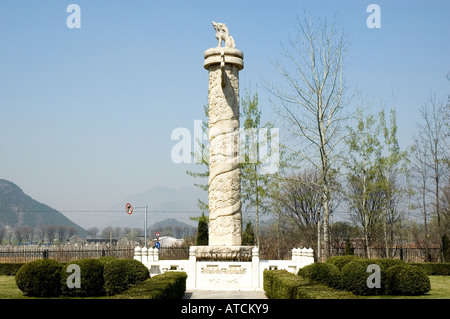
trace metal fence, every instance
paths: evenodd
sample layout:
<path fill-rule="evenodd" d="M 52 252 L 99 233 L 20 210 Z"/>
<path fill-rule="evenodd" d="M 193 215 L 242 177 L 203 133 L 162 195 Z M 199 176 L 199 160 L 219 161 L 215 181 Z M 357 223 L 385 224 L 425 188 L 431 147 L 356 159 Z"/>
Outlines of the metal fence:
<path fill-rule="evenodd" d="M 391 258 L 404 260 L 406 262 L 423 262 L 428 261 L 435 262 L 439 261 L 440 255 L 440 248 L 436 247 L 430 248 L 428 250 L 428 256 L 426 256 L 425 250 L 421 248 L 401 247 L 388 248 L 387 254 L 385 248 L 372 247 L 369 248 L 370 258 Z M 345 248 L 333 248 L 331 252 L 331 256 L 339 256 L 345 254 Z M 366 257 L 366 252 L 364 248 L 354 248 L 354 255 L 361 257 Z M 322 249 L 322 257 L 324 252 Z"/>
<path fill-rule="evenodd" d="M 120 245 L 94 244 L 92 245 L 54 245 L 50 246 L 38 245 L 22 245 L 18 246 L 10 245 L 0 245 L 0 263 L 22 263 L 44 258 L 54 259 L 61 262 L 71 262 L 69 261 L 85 258 L 99 258 L 103 256 L 111 256 L 119 258 L 133 258 L 135 245 L 122 246 Z M 384 248 L 370 248 L 371 258 L 383 258 L 387 257 L 392 258 L 401 259 L 407 262 L 439 261 L 440 248 L 429 248 L 427 258 L 423 249 L 397 247 L 399 248 L 390 248 L 387 256 Z M 159 259 L 164 260 L 178 260 L 189 259 L 189 247 L 171 246 L 167 247 L 161 247 L 159 251 Z M 260 260 L 273 259 L 277 259 L 286 260 L 291 259 L 291 249 L 281 249 L 277 251 L 272 250 L 265 247 L 260 247 Z M 331 256 L 345 255 L 345 248 L 333 248 L 331 252 Z M 354 248 L 354 254 L 361 257 L 365 257 L 365 250 L 362 248 Z"/>
<path fill-rule="evenodd" d="M 111 256 L 121 258 L 133 258 L 134 254 L 134 246 L 98 245 L 83 245 L 85 246 L 63 245 L 60 246 L 56 245 L 49 246 L 39 245 L 22 245 L 18 246 L 6 245 L 0 245 L 0 263 L 22 263 L 44 258 L 54 259 L 60 262 L 68 262 L 79 259 L 86 258 L 98 258 L 104 256 Z"/>

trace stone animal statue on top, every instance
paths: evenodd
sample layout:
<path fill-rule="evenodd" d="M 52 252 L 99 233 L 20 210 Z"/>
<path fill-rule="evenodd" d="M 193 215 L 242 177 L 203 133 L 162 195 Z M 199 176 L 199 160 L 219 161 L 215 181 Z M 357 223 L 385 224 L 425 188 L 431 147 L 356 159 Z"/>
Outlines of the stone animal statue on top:
<path fill-rule="evenodd" d="M 217 23 L 213 21 L 212 23 L 214 28 L 216 31 L 216 37 L 218 40 L 218 47 L 222 47 L 221 46 L 223 40 L 225 43 L 225 47 L 230 48 L 235 48 L 235 45 L 234 40 L 229 34 L 229 33 L 228 29 L 224 23 Z"/>

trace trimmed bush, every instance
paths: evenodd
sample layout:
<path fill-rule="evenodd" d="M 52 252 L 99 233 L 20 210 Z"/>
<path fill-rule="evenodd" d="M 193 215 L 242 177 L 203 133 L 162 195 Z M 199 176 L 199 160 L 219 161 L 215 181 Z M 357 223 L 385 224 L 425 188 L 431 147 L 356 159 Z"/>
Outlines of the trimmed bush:
<path fill-rule="evenodd" d="M 134 259 L 116 259 L 105 262 L 104 267 L 104 274 L 105 290 L 107 295 L 113 295 L 124 291 L 130 287 L 149 278 L 150 277 L 148 268 L 143 264 L 139 261 Z"/>
<path fill-rule="evenodd" d="M 406 264 L 403 260 L 391 258 L 379 258 L 374 260 L 382 269 L 386 270 L 391 267 L 394 266 L 400 265 L 404 265 Z"/>
<path fill-rule="evenodd" d="M 299 270 L 299 275 L 304 277 L 326 285 L 333 288 L 340 289 L 341 287 L 341 278 L 340 271 L 338 267 L 331 263 L 323 263 L 317 262 L 304 267 Z"/>
<path fill-rule="evenodd" d="M 109 256 L 103 256 L 97 259 L 98 260 L 104 265 L 105 265 L 118 259 L 117 257 Z"/>
<path fill-rule="evenodd" d="M 50 259 L 42 259 L 24 264 L 17 272 L 15 278 L 18 288 L 28 296 L 43 297 L 53 297 L 61 295 L 61 275 L 62 265 L 57 261 Z"/>
<path fill-rule="evenodd" d="M 268 298 L 273 299 L 301 299 L 302 296 L 298 290 L 303 281 L 300 277 L 288 272 L 287 270 L 264 270 L 263 277 L 264 275 L 264 282 L 263 284 L 265 292 Z"/>
<path fill-rule="evenodd" d="M 361 258 L 355 255 L 346 255 L 342 256 L 335 256 L 330 258 L 325 262 L 333 264 L 339 268 L 339 270 L 343 270 L 342 269 L 345 265 L 351 261 L 358 259 L 362 259 Z"/>
<path fill-rule="evenodd" d="M 17 272 L 24 264 L 25 263 L 0 263 L 0 275 L 9 276 L 14 276 Z"/>
<path fill-rule="evenodd" d="M 61 279 L 61 288 L 63 296 L 76 296 L 80 297 L 95 296 L 100 296 L 105 294 L 104 283 L 104 275 L 103 277 L 104 264 L 100 260 L 96 259 L 83 259 L 74 261 L 69 264 L 65 265 L 62 270 Z M 77 264 L 80 268 L 80 281 L 81 285 L 80 288 L 69 288 L 67 285 L 67 281 L 68 277 L 73 273 L 71 272 L 67 272 L 67 268 L 72 264 Z"/>
<path fill-rule="evenodd" d="M 378 260 L 356 259 L 346 264 L 342 269 L 341 276 L 343 289 L 350 291 L 357 295 L 373 295 L 382 294 L 384 290 L 383 287 L 384 283 L 385 271 L 383 266 L 379 264 Z M 367 267 L 372 264 L 376 264 L 380 266 L 381 288 L 369 288 L 367 284 L 367 278 L 372 274 L 367 272 Z"/>
<path fill-rule="evenodd" d="M 412 265 L 421 269 L 428 275 L 450 275 L 450 263 L 429 262 L 424 262 L 422 263 L 413 263 L 409 264 Z"/>
<path fill-rule="evenodd" d="M 184 272 L 171 272 L 166 272 L 160 275 L 157 275 L 133 286 L 127 290 L 113 297 L 119 299 L 134 299 L 138 298 L 155 299 L 178 299 L 182 297 L 186 290 L 186 284 L 187 274 Z"/>
<path fill-rule="evenodd" d="M 390 267 L 386 272 L 386 294 L 397 295 L 421 295 L 427 293 L 431 288 L 430 281 L 428 277 L 424 271 L 417 267 L 410 265 L 403 264 L 405 265 L 398 265 Z"/>
<path fill-rule="evenodd" d="M 358 297 L 349 292 L 341 291 L 326 286 L 322 284 L 315 283 L 314 281 L 296 275 L 284 270 L 269 270 L 265 269 L 263 274 L 264 278 L 263 285 L 266 296 L 271 299 L 354 299 Z"/>

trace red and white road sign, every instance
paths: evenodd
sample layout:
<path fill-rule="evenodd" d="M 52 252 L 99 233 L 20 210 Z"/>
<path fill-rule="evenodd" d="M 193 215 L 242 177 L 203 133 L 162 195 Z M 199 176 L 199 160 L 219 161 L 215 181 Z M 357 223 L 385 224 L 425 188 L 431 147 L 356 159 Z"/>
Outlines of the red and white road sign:
<path fill-rule="evenodd" d="M 129 203 L 127 203 L 126 206 L 126 212 L 131 215 L 133 211 L 133 208 L 131 204 Z"/>
<path fill-rule="evenodd" d="M 156 240 L 159 240 L 160 234 L 160 232 L 156 232 L 155 235 Z"/>

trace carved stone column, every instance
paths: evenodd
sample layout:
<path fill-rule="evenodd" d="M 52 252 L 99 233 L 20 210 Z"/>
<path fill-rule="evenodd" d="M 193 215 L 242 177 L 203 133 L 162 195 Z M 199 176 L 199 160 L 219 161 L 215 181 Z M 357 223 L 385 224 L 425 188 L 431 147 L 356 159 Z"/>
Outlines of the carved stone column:
<path fill-rule="evenodd" d="M 241 207 L 240 184 L 239 149 L 239 71 L 243 69 L 243 53 L 234 47 L 234 40 L 229 35 L 225 24 L 213 23 L 216 33 L 216 37 L 219 41 L 218 47 L 209 49 L 204 52 L 204 66 L 209 72 L 209 89 L 208 93 L 209 111 L 209 134 L 210 152 L 209 175 L 209 246 L 241 246 Z M 226 46 L 221 47 L 222 40 Z"/>

